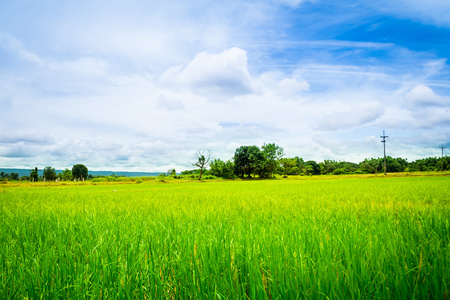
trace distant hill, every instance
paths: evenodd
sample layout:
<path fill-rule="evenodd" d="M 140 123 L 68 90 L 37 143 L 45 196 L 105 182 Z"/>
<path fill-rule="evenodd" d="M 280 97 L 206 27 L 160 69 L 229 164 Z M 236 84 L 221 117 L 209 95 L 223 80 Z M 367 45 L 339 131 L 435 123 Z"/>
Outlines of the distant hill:
<path fill-rule="evenodd" d="M 113 175 L 131 177 L 157 176 L 163 172 L 139 172 L 117 171 L 93 171 L 89 170 L 88 174 L 90 174 L 94 176 L 109 176 Z M 0 168 L 0 172 L 4 172 L 5 174 L 18 173 L 20 177 L 25 176 L 29 176 L 30 174 L 30 170 L 32 169 L 16 169 L 4 168 Z M 43 174 L 43 169 L 38 169 L 38 173 L 41 177 Z M 63 170 L 55 170 L 57 174 L 63 172 Z"/>

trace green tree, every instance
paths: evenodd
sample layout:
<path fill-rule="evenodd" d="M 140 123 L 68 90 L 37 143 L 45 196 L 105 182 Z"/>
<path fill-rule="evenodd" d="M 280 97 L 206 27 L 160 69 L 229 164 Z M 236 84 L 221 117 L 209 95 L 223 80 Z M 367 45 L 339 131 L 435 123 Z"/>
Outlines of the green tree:
<path fill-rule="evenodd" d="M 230 160 L 226 161 L 224 166 L 223 169 L 223 176 L 221 176 L 225 179 L 233 179 L 235 178 L 234 169 L 234 162 Z"/>
<path fill-rule="evenodd" d="M 36 182 L 38 181 L 38 169 L 36 166 L 34 170 L 30 170 L 30 180 Z"/>
<path fill-rule="evenodd" d="M 296 165 L 298 173 L 299 174 L 305 174 L 306 172 L 305 167 L 305 163 L 303 159 L 298 157 L 297 155 L 296 157 L 294 157 L 295 162 L 296 160 Z"/>
<path fill-rule="evenodd" d="M 279 165 L 280 161 L 280 160 L 284 155 L 284 149 L 274 143 L 270 143 L 262 146 L 262 151 L 265 155 L 267 171 L 271 174 L 272 177 L 274 177 L 274 173 L 277 169 Z"/>
<path fill-rule="evenodd" d="M 56 173 L 55 169 L 50 166 L 48 166 L 44 168 L 43 174 L 46 180 L 50 180 L 51 181 L 56 179 Z"/>
<path fill-rule="evenodd" d="M 72 180 L 72 174 L 71 170 L 70 170 L 67 168 L 66 167 L 62 174 L 62 180 L 66 181 L 68 180 Z"/>
<path fill-rule="evenodd" d="M 77 164 L 73 166 L 72 171 L 72 175 L 74 179 L 79 180 L 83 180 L 87 178 L 88 176 L 88 169 L 85 165 L 81 164 Z"/>
<path fill-rule="evenodd" d="M 280 161 L 281 164 L 283 169 L 283 176 L 285 176 L 290 175 L 294 167 L 296 167 L 296 160 L 292 158 L 284 158 L 280 159 Z"/>
<path fill-rule="evenodd" d="M 251 173 L 253 173 L 254 178 L 255 178 L 257 173 L 261 178 L 265 177 L 267 162 L 266 158 L 263 152 L 257 146 L 253 146 L 249 148 L 249 157 Z"/>
<path fill-rule="evenodd" d="M 193 165 L 194 166 L 196 166 L 200 168 L 200 173 L 199 180 L 201 181 L 202 176 L 204 168 L 207 166 L 210 160 L 210 152 L 208 149 L 207 153 L 202 152 L 204 151 L 198 150 L 196 154 L 197 160 Z"/>
<path fill-rule="evenodd" d="M 336 161 L 332 160 L 324 160 L 323 162 L 319 163 L 320 168 L 321 172 L 321 174 L 327 174 L 331 173 L 338 168 L 338 164 Z"/>
<path fill-rule="evenodd" d="M 362 162 L 359 163 L 359 170 L 364 173 L 366 173 L 377 174 L 380 169 L 381 171 L 382 164 L 383 166 L 382 159 L 378 158 L 379 159 L 372 158 L 370 159 L 366 159 Z"/>
<path fill-rule="evenodd" d="M 245 177 L 245 175 L 251 176 L 251 174 L 258 170 L 260 171 L 264 168 L 265 158 L 264 154 L 260 151 L 259 147 L 255 146 L 242 146 L 237 148 L 234 155 L 235 175 Z"/>
<path fill-rule="evenodd" d="M 225 166 L 225 162 L 220 159 L 213 159 L 210 164 L 210 173 L 214 176 L 219 177 L 223 177 L 223 170 Z"/>
<path fill-rule="evenodd" d="M 9 177 L 10 177 L 10 180 L 18 180 L 19 178 L 19 174 L 18 173 L 14 173 L 12 172 Z"/>
<path fill-rule="evenodd" d="M 233 162 L 229 160 L 225 162 L 219 159 L 214 159 L 210 164 L 210 171 L 209 169 L 210 174 L 219 177 L 226 179 L 233 179 L 234 177 L 234 164 Z"/>
<path fill-rule="evenodd" d="M 311 160 L 312 161 L 307 161 L 305 164 L 307 167 L 308 172 L 313 175 L 320 175 L 320 166 L 316 162 Z"/>

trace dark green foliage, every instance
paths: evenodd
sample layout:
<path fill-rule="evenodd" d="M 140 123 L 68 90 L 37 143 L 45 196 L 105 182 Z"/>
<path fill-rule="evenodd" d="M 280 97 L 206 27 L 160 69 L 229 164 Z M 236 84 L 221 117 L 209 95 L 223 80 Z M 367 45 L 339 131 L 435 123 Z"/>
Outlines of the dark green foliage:
<path fill-rule="evenodd" d="M 262 151 L 265 157 L 266 162 L 265 164 L 265 168 L 268 173 L 273 177 L 274 172 L 276 171 L 279 166 L 280 162 L 280 160 L 284 155 L 284 149 L 279 146 L 274 144 L 274 143 L 270 143 L 262 146 Z"/>
<path fill-rule="evenodd" d="M 408 171 L 414 172 L 415 171 L 431 171 L 450 170 L 450 157 L 446 156 L 442 158 L 431 157 L 423 159 L 420 159 L 408 164 Z"/>
<path fill-rule="evenodd" d="M 9 174 L 4 172 L 0 172 L 0 180 L 4 181 L 11 180 L 18 180 L 19 178 L 19 174 L 17 173 L 11 172 L 13 173 Z"/>
<path fill-rule="evenodd" d="M 331 173 L 334 175 L 341 175 L 346 173 L 347 172 L 343 169 L 336 169 Z"/>
<path fill-rule="evenodd" d="M 297 163 L 296 159 L 290 158 L 282 158 L 280 161 L 282 166 L 283 172 L 283 176 L 285 176 L 293 174 L 293 168 L 295 168 Z"/>
<path fill-rule="evenodd" d="M 72 175 L 74 179 L 79 180 L 83 180 L 87 178 L 88 174 L 88 169 L 85 165 L 81 164 L 76 164 L 78 165 L 74 165 L 72 169 Z"/>
<path fill-rule="evenodd" d="M 44 176 L 46 180 L 54 181 L 57 177 L 55 169 L 50 166 L 48 166 L 44 168 L 43 175 Z"/>
<path fill-rule="evenodd" d="M 229 160 L 225 162 L 219 159 L 214 159 L 210 164 L 210 170 L 211 175 L 218 177 L 221 177 L 225 179 L 231 179 L 235 178 L 234 169 L 234 164 L 233 162 Z"/>
<path fill-rule="evenodd" d="M 34 170 L 30 170 L 30 180 L 36 182 L 38 181 L 38 169 L 36 166 Z"/>
<path fill-rule="evenodd" d="M 359 165 L 354 163 L 344 161 L 324 160 L 324 162 L 319 163 L 321 174 L 333 174 L 340 173 L 338 174 L 352 173 L 356 172 L 358 169 Z M 341 171 L 338 171 L 335 173 L 336 169 Z"/>
<path fill-rule="evenodd" d="M 67 180 L 71 180 L 72 178 L 72 174 L 71 170 L 70 170 L 66 168 L 63 172 L 62 175 L 62 180 L 67 181 Z"/>
<path fill-rule="evenodd" d="M 243 177 L 246 175 L 249 177 L 258 170 L 262 170 L 264 168 L 265 160 L 264 154 L 260 151 L 259 147 L 255 146 L 242 146 L 236 149 L 234 157 L 234 162 L 235 166 L 234 171 L 236 175 Z"/>
<path fill-rule="evenodd" d="M 311 161 L 307 161 L 305 164 L 306 167 L 308 172 L 308 175 L 319 175 L 320 173 L 320 168 L 319 163 L 318 165 L 315 161 L 309 160 Z"/>

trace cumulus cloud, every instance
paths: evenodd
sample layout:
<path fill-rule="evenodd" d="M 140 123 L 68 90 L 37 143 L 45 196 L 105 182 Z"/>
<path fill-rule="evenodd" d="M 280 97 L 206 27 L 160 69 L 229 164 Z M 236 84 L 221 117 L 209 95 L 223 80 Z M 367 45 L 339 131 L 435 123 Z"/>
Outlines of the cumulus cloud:
<path fill-rule="evenodd" d="M 405 96 L 405 98 L 409 106 L 415 107 L 419 106 L 423 107 L 428 106 L 441 106 L 445 104 L 443 98 L 435 94 L 432 89 L 427 86 L 423 84 L 419 84 L 409 91 Z"/>
<path fill-rule="evenodd" d="M 436 138 L 448 135 L 449 120 L 448 101 L 448 67 L 446 59 L 428 47 L 442 38 L 442 30 L 425 41 L 413 41 L 425 49 L 418 52 L 407 49 L 407 44 L 397 45 L 395 35 L 388 42 L 365 35 L 354 40 L 352 34 L 343 36 L 351 28 L 362 27 L 367 18 L 392 18 L 407 1 L 393 0 L 387 17 L 382 9 L 365 9 L 378 5 L 366 2 L 337 1 L 324 9 L 320 2 L 307 0 L 231 1 L 224 3 L 172 0 L 168 2 L 133 0 L 128 4 L 80 1 L 63 4 L 41 4 L 14 2 L 7 6 L 9 11 L 0 9 L 0 44 L 0 131 L 9 135 L 0 135 L 0 166 L 51 166 L 63 168 L 75 163 L 84 163 L 91 169 L 162 171 L 174 166 L 177 170 L 190 168 L 197 148 L 211 149 L 218 158 L 229 159 L 238 146 L 274 141 L 286 149 L 287 156 L 301 156 L 306 159 L 346 159 L 375 156 L 370 150 L 373 145 L 362 148 L 356 146 L 367 136 L 386 130 L 394 137 L 393 128 L 406 135 L 419 129 Z M 30 11 L 28 23 L 36 26 L 23 26 L 23 10 Z M 424 7 L 423 3 L 413 1 L 413 7 Z M 418 9 L 407 13 L 417 15 Z M 373 143 L 380 145 L 377 137 Z"/>
<path fill-rule="evenodd" d="M 421 108 L 417 110 L 412 114 L 411 127 L 416 129 L 420 129 L 435 130 L 440 127 L 443 128 L 448 128 L 450 125 L 450 109 L 448 108 L 443 109 L 436 107 L 430 107 L 426 108 Z"/>
<path fill-rule="evenodd" d="M 255 85 L 258 85 L 257 89 L 260 93 L 264 93 L 273 94 L 284 99 L 288 99 L 297 100 L 302 97 L 303 94 L 310 89 L 310 84 L 306 80 L 292 76 L 287 77 L 285 74 L 278 72 L 265 72 L 258 77 L 255 81 Z"/>
<path fill-rule="evenodd" d="M 200 94 L 234 96 L 251 93 L 253 89 L 253 84 L 247 68 L 247 54 L 245 50 L 238 48 L 231 48 L 219 54 L 211 54 L 204 52 L 198 54 L 189 64 L 172 68 L 163 74 L 160 83 L 175 87 L 183 87 L 186 89 L 192 89 Z"/>

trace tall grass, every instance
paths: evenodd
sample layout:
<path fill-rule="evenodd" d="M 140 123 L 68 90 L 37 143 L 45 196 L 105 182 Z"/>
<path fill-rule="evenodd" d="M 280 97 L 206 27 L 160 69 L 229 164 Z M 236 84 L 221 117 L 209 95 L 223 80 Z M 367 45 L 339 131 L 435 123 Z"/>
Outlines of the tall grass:
<path fill-rule="evenodd" d="M 285 180 L 281 181 L 225 182 L 164 184 L 145 182 L 141 184 L 97 186 L 24 187 L 4 188 L 0 191 L 0 299 L 20 298 L 171 299 L 196 298 L 200 299 L 227 298 L 274 299 L 278 298 L 341 299 L 382 298 L 387 299 L 450 298 L 450 177 L 412 178 L 341 179 L 304 181 Z"/>

